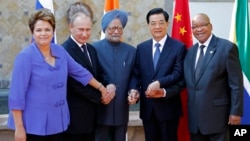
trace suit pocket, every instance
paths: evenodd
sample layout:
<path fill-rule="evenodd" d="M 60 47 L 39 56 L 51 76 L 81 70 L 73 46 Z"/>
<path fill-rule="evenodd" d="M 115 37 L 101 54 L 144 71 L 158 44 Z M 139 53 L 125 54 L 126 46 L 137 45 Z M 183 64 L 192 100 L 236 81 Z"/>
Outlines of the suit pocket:
<path fill-rule="evenodd" d="M 229 104 L 229 100 L 227 99 L 215 99 L 217 100 L 213 100 L 213 104 L 216 106 L 220 106 L 227 105 Z"/>

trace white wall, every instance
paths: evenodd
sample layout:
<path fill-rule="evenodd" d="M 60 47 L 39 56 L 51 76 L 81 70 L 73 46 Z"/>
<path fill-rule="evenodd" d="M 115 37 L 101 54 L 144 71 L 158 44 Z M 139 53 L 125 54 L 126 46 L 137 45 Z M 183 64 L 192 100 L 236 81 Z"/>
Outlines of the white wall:
<path fill-rule="evenodd" d="M 195 15 L 199 13 L 203 13 L 207 14 L 210 18 L 210 22 L 212 23 L 213 27 L 213 32 L 216 36 L 227 39 L 229 38 L 230 28 L 231 24 L 231 20 L 233 9 L 234 3 L 232 2 L 216 2 L 210 3 L 212 2 L 189 2 L 190 18 L 192 19 Z M 194 43 L 197 42 L 197 41 L 193 36 Z"/>

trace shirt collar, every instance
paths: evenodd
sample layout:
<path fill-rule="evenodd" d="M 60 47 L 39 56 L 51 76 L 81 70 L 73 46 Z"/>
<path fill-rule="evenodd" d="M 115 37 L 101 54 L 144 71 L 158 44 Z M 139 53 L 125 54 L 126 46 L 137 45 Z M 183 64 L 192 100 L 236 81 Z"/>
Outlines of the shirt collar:
<path fill-rule="evenodd" d="M 207 41 L 203 43 L 203 44 L 199 42 L 198 44 L 200 45 L 198 46 L 205 45 L 205 47 L 209 47 L 208 46 L 211 40 L 212 36 L 212 33 L 207 40 L 205 40 Z"/>
<path fill-rule="evenodd" d="M 70 36 L 73 41 L 80 47 L 84 44 L 82 44 L 76 41 L 74 37 L 72 35 Z M 85 44 L 86 46 L 86 43 Z"/>
<path fill-rule="evenodd" d="M 164 46 L 165 42 L 166 41 L 168 36 L 167 35 L 167 34 L 159 41 L 158 42 L 159 43 L 161 44 L 160 48 Z M 156 39 L 155 41 L 153 38 L 153 46 L 157 43 Z"/>

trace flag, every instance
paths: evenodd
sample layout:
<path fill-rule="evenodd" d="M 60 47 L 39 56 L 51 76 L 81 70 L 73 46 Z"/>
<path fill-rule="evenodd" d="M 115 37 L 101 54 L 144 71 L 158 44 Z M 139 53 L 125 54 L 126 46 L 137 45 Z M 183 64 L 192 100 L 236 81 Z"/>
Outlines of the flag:
<path fill-rule="evenodd" d="M 54 15 L 53 1 L 54 0 L 36 0 L 36 4 L 35 9 L 37 10 L 42 8 L 46 8 L 50 10 L 51 10 L 51 11 Z M 54 36 L 51 42 L 53 43 L 57 43 L 56 38 L 56 33 L 55 31 Z"/>
<path fill-rule="evenodd" d="M 119 0 L 105 0 L 104 11 L 104 13 L 111 10 L 115 9 L 119 9 Z"/>
<path fill-rule="evenodd" d="M 115 9 L 119 9 L 120 5 L 119 7 L 119 0 L 105 0 L 104 9 L 104 14 L 109 11 Z M 102 39 L 106 36 L 105 35 L 102 31 L 101 35 L 101 39 Z"/>
<path fill-rule="evenodd" d="M 188 0 L 175 0 L 174 9 L 172 32 L 172 37 L 182 42 L 186 45 L 187 48 L 191 47 L 193 44 L 191 28 L 189 10 L 189 4 Z M 186 88 L 183 92 L 182 90 L 181 97 L 182 103 L 183 115 L 180 119 L 178 130 L 178 140 L 181 141 L 188 141 L 190 140 L 188 126 L 188 122 L 187 99 L 187 93 Z"/>
<path fill-rule="evenodd" d="M 250 55 L 250 36 L 249 17 L 248 4 L 248 0 L 235 0 L 233 12 L 232 17 L 231 28 L 229 40 L 233 41 L 238 46 L 239 54 L 240 61 L 243 73 L 244 89 L 244 113 L 242 119 L 241 124 L 250 124 L 250 111 L 249 113 L 250 105 L 250 82 L 249 84 L 250 76 L 250 69 L 249 65 Z"/>

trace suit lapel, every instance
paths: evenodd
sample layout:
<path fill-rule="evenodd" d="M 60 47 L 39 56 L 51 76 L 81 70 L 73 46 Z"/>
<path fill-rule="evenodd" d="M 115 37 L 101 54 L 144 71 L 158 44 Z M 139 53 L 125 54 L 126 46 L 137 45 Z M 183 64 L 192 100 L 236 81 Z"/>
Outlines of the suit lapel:
<path fill-rule="evenodd" d="M 71 53 L 72 57 L 76 59 L 78 63 L 85 67 L 87 69 L 92 72 L 92 67 L 90 63 L 86 59 L 84 56 L 82 51 L 78 45 L 70 38 L 69 41 L 70 39 L 70 49 L 72 50 Z"/>
<path fill-rule="evenodd" d="M 147 45 L 148 46 L 144 48 L 146 48 L 144 53 L 146 53 L 142 55 L 144 56 L 145 54 L 144 60 L 145 58 L 146 62 L 148 62 L 148 67 L 152 73 L 153 75 L 154 71 L 154 67 L 153 58 L 152 46 L 153 42 L 154 41 L 150 40 Z"/>
<path fill-rule="evenodd" d="M 197 82 L 199 81 L 201 76 L 203 76 L 203 74 L 205 71 L 209 63 L 216 52 L 216 38 L 213 36 L 206 51 L 204 61 L 202 66 L 201 71 L 198 78 Z"/>
<path fill-rule="evenodd" d="M 166 60 L 170 53 L 172 48 L 171 46 L 171 42 L 170 38 L 166 38 L 168 39 L 166 40 L 161 53 L 159 59 L 155 70 L 154 71 L 154 76 L 158 73 L 160 68 L 164 61 L 165 60 Z"/>
<path fill-rule="evenodd" d="M 97 67 L 95 61 L 96 60 L 98 59 L 94 57 L 96 56 L 95 55 L 93 49 L 92 51 L 93 47 L 89 44 L 87 43 L 89 54 L 92 64 L 90 64 L 90 66 L 89 70 L 93 70 L 91 72 L 94 74 L 96 74 Z"/>
<path fill-rule="evenodd" d="M 196 54 L 196 55 L 192 55 L 191 58 L 192 62 L 191 60 L 192 64 L 190 64 L 192 71 L 191 70 L 192 74 L 192 78 L 194 82 L 196 81 L 195 78 L 195 64 L 196 62 L 197 52 L 199 45 L 197 42 L 194 46 L 194 48 L 191 53 L 192 54 Z"/>

